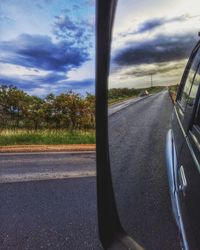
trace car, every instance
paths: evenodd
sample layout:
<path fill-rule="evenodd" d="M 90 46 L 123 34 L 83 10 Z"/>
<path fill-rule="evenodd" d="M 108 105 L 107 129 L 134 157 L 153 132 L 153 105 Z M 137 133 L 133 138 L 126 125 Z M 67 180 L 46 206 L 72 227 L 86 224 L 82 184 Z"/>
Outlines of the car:
<path fill-rule="evenodd" d="M 166 163 L 173 214 L 180 233 L 180 240 L 183 249 L 200 249 L 200 83 L 200 40 L 194 48 L 190 56 L 182 77 L 178 90 L 171 119 L 171 127 L 167 133 L 166 142 Z"/>
<path fill-rule="evenodd" d="M 140 92 L 139 96 L 142 97 L 150 95 L 148 94 L 150 93 L 146 90 L 144 90 Z"/>

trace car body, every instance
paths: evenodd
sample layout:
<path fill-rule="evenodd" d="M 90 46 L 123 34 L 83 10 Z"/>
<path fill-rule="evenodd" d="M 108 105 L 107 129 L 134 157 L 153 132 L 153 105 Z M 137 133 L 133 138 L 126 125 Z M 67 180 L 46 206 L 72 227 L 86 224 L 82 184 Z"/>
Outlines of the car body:
<path fill-rule="evenodd" d="M 200 83 L 200 40 L 193 50 L 184 71 L 178 91 L 171 120 L 171 129 L 167 132 L 166 147 L 166 162 L 172 206 L 173 213 L 180 233 L 180 239 L 183 249 L 200 249 Z"/>
<path fill-rule="evenodd" d="M 148 94 L 150 93 L 146 90 L 145 90 L 141 91 L 141 92 L 139 96 L 142 97 L 150 95 Z"/>

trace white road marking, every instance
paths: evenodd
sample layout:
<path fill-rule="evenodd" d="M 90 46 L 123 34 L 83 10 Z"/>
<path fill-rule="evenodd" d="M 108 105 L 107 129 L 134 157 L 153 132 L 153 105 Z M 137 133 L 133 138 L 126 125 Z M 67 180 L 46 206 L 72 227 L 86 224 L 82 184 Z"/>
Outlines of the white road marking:
<path fill-rule="evenodd" d="M 145 99 L 153 95 L 151 94 L 149 95 L 144 97 L 140 97 L 127 100 L 117 104 L 112 105 L 108 110 L 108 116 L 110 116 L 123 109 L 133 104 L 137 103 L 137 102 Z"/>
<path fill-rule="evenodd" d="M 97 152 L 95 151 L 69 151 L 63 152 L 65 151 L 60 152 L 56 152 L 56 151 L 54 152 L 12 152 L 4 153 L 0 153 L 0 157 L 2 156 L 6 156 L 21 155 L 40 155 L 45 154 L 49 155 L 58 154 L 63 154 L 67 155 L 76 154 L 94 154 Z"/>
<path fill-rule="evenodd" d="M 86 170 L 82 171 L 67 171 L 57 172 L 39 173 L 32 173 L 14 174 L 4 174 L 0 176 L 0 183 L 11 183 L 16 182 L 35 181 L 42 180 L 61 179 L 74 178 L 91 177 L 95 177 L 96 175 L 96 171 L 92 170 Z"/>

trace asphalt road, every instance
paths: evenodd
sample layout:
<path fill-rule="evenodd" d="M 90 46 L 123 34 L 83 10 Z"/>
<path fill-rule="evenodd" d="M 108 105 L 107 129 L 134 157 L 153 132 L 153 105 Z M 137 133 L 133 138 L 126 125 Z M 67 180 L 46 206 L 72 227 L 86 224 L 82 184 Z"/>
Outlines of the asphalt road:
<path fill-rule="evenodd" d="M 96 197 L 95 168 L 95 154 L 58 154 L 0 154 L 0 249 L 21 249 L 44 249 L 95 250 L 101 249 L 97 234 Z M 169 119 L 172 107 L 168 96 L 166 92 L 122 105 L 113 111 L 109 119 L 112 169 L 114 184 L 119 212 L 122 223 L 129 234 L 147 249 L 166 250 L 179 250 L 177 230 L 172 215 L 164 159 L 164 144 L 166 131 L 169 126 Z M 37 177 L 41 181 L 36 181 Z"/>
<path fill-rule="evenodd" d="M 112 172 L 117 204 L 121 221 L 126 231 L 139 243 L 146 249 L 159 250 L 175 250 L 180 249 L 177 229 L 173 218 L 168 188 L 167 175 L 165 165 L 165 157 L 164 153 L 166 132 L 170 125 L 170 115 L 172 111 L 172 106 L 167 91 L 151 96 L 126 107 L 110 116 L 109 123 L 110 155 Z"/>
<path fill-rule="evenodd" d="M 14 182 L 36 180 L 61 179 L 65 178 L 86 177 L 91 177 L 96 175 L 95 164 L 95 152 L 76 152 L 72 153 L 66 152 L 47 152 L 45 153 L 0 153 L 0 183 Z"/>
<path fill-rule="evenodd" d="M 98 239 L 96 207 L 96 191 L 95 164 L 95 154 L 72 154 L 56 153 L 52 154 L 49 153 L 45 154 L 4 154 L 0 155 L 0 180 L 5 181 L 7 176 L 9 183 L 0 183 L 0 249 L 5 250 L 20 250 L 29 249 L 33 250 L 44 249 L 60 250 L 64 249 L 71 250 L 91 250 L 102 249 Z M 32 178 L 35 176 L 39 177 L 40 181 L 25 181 L 28 176 Z M 47 172 L 49 176 L 48 180 L 41 180 Z M 88 171 L 94 173 L 88 177 L 83 174 Z M 16 175 L 21 176 L 21 180 L 16 178 Z M 71 173 L 76 173 L 75 179 Z M 58 175 L 60 179 L 53 179 Z M 69 173 L 68 177 L 65 176 L 66 172 Z"/>

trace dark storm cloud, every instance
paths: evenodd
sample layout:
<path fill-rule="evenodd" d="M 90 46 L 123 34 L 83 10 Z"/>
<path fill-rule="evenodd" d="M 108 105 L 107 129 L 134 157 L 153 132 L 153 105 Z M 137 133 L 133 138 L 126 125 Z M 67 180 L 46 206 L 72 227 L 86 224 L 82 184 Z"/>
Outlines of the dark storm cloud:
<path fill-rule="evenodd" d="M 17 39 L 9 41 L 0 42 L 0 49 L 1 55 L 0 62 L 18 65 L 23 66 L 29 68 L 33 68 L 52 71 L 66 72 L 72 68 L 79 67 L 83 63 L 89 59 L 89 55 L 87 51 L 80 47 L 74 46 L 73 42 L 65 41 L 61 41 L 57 43 L 52 42 L 51 38 L 47 36 L 22 34 Z"/>
<path fill-rule="evenodd" d="M 21 88 L 25 90 L 29 90 L 29 89 L 34 87 L 38 87 L 38 83 L 36 82 L 32 79 L 28 80 L 26 78 L 26 80 L 22 77 L 11 76 L 1 75 L 0 76 L 0 85 L 13 85 L 19 87 L 17 88 Z"/>
<path fill-rule="evenodd" d="M 136 33 L 140 33 L 148 31 L 160 26 L 164 24 L 165 23 L 165 19 L 151 19 L 153 20 L 149 20 L 139 25 L 138 30 L 137 29 Z"/>
<path fill-rule="evenodd" d="M 139 25 L 139 26 L 136 32 L 134 33 L 142 33 L 148 31 L 150 31 L 165 24 L 173 22 L 182 21 L 184 21 L 189 17 L 184 15 L 183 16 L 175 17 L 170 19 L 162 18 L 157 18 L 148 20 L 140 24 Z"/>
<path fill-rule="evenodd" d="M 74 81 L 68 80 L 66 76 L 64 74 L 56 73 L 58 74 L 52 73 L 51 73 L 44 76 L 28 75 L 17 76 L 15 75 L 11 76 L 7 76 L 2 74 L 0 74 L 0 85 L 13 85 L 26 91 L 34 91 L 36 88 L 39 96 L 40 94 L 39 88 L 40 90 L 40 88 L 47 93 L 49 93 L 52 91 L 57 92 L 55 93 L 60 93 L 64 91 L 71 90 L 81 91 L 81 92 L 85 93 L 85 91 L 94 92 L 94 79 L 86 79 Z"/>
<path fill-rule="evenodd" d="M 182 15 L 180 16 L 179 16 L 171 18 L 155 18 L 147 20 L 139 24 L 137 28 L 133 30 L 129 30 L 128 32 L 124 32 L 120 34 L 120 36 L 125 37 L 129 35 L 133 35 L 142 33 L 151 31 L 164 25 L 168 23 L 177 22 L 182 22 L 192 18 L 194 17 L 186 15 Z"/>
<path fill-rule="evenodd" d="M 80 47 L 87 49 L 91 47 L 91 42 L 94 37 L 94 24 L 90 24 L 87 20 L 73 20 L 73 18 L 69 15 L 65 14 L 60 16 L 55 16 L 55 21 L 53 25 L 53 33 L 56 37 L 58 39 L 63 39 L 69 42 L 72 42 Z"/>
<path fill-rule="evenodd" d="M 190 53 L 192 48 L 197 40 L 194 34 L 189 34 L 172 36 L 168 35 L 160 35 L 154 38 L 154 39 L 135 41 L 126 45 L 122 48 L 117 51 L 113 59 L 116 64 L 121 65 L 134 65 L 147 64 L 167 62 L 180 60 L 188 57 Z"/>

